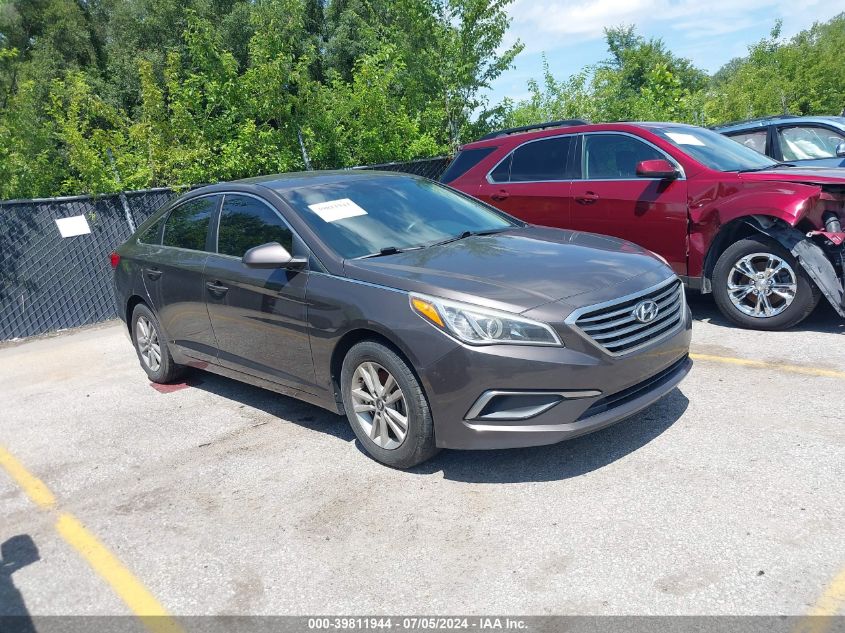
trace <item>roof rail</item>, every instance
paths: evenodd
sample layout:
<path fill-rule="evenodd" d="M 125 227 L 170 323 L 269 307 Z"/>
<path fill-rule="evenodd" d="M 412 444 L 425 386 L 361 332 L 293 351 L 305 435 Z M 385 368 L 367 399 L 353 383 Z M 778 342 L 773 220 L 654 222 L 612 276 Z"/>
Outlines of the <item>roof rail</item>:
<path fill-rule="evenodd" d="M 581 119 L 566 119 L 516 127 L 504 129 L 492 132 L 480 138 L 479 140 L 485 140 L 507 135 L 535 130 L 559 127 L 565 127 L 583 125 L 587 125 L 591 122 Z"/>
<path fill-rule="evenodd" d="M 773 115 L 729 122 L 711 126 L 710 129 L 718 129 L 746 123 L 764 122 L 779 119 L 787 119 L 800 118 L 800 115 L 786 114 L 781 114 L 779 115 Z"/>

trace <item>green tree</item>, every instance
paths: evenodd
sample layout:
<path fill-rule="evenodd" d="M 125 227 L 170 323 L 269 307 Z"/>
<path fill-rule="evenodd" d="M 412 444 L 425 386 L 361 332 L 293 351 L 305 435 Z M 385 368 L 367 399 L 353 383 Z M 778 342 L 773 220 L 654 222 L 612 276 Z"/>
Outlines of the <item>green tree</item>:
<path fill-rule="evenodd" d="M 345 82 L 338 74 L 329 85 L 314 84 L 310 95 L 304 101 L 308 106 L 304 113 L 302 130 L 316 167 L 341 167 L 410 159 L 436 153 L 440 148 L 433 137 L 421 129 L 420 117 L 412 113 L 401 98 L 401 78 L 405 70 L 404 64 L 396 59 L 395 51 L 389 44 L 379 51 L 365 56 L 356 63 L 352 84 Z"/>
<path fill-rule="evenodd" d="M 841 52 L 845 42 L 845 14 L 840 14 L 826 23 L 818 23 L 787 41 L 781 37 L 781 22 L 777 23 L 769 35 L 750 47 L 747 57 L 733 60 L 715 74 L 707 100 L 707 114 L 710 121 L 722 121 L 789 112 L 795 114 L 838 114 L 845 106 L 845 69 L 841 62 Z"/>
<path fill-rule="evenodd" d="M 510 65 L 520 46 L 498 51 L 509 20 L 504 9 L 511 0 L 334 0 L 327 4 L 322 0 L 7 0 L 0 8 L 0 197 L 112 191 L 120 187 L 191 184 L 304 168 L 300 137 L 316 166 L 331 167 L 420 157 L 442 152 L 483 130 L 491 116 L 484 94 L 491 81 Z"/>

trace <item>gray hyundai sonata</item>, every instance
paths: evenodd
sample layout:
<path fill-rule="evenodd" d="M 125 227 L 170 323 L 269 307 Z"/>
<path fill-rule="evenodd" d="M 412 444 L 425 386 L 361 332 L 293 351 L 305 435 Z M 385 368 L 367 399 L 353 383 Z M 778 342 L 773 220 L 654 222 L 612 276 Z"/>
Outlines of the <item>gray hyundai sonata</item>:
<path fill-rule="evenodd" d="M 362 446 L 376 459 L 392 467 L 409 468 L 429 458 L 441 448 L 488 449 L 550 444 L 603 428 L 646 407 L 674 388 L 690 370 L 691 319 L 681 282 L 661 258 L 625 240 L 529 225 L 448 187 L 410 175 L 367 171 L 342 171 L 276 175 L 204 187 L 183 195 L 153 215 L 111 256 L 117 304 L 145 373 L 156 383 L 172 382 L 186 367 L 197 367 L 289 395 L 346 416 Z"/>

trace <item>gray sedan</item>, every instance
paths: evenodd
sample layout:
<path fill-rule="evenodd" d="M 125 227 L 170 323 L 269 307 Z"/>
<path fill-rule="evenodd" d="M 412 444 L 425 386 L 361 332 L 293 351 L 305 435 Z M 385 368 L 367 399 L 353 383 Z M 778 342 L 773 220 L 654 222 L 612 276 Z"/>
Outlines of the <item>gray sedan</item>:
<path fill-rule="evenodd" d="M 277 175 L 204 187 L 182 196 L 153 215 L 112 255 L 116 300 L 144 371 L 154 383 L 173 382 L 186 367 L 197 367 L 282 393 L 346 415 L 363 447 L 377 460 L 398 468 L 411 467 L 433 456 L 440 448 L 483 449 L 549 444 L 602 428 L 643 409 L 674 388 L 688 372 L 691 320 L 680 281 L 660 257 L 620 239 L 528 225 L 447 187 L 410 175 L 361 171 Z"/>

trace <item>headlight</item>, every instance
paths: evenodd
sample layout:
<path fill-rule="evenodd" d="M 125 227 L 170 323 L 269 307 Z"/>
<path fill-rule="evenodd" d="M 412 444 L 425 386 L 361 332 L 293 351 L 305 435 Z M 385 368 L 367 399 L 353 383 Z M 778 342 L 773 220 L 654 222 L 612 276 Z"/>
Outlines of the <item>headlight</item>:
<path fill-rule="evenodd" d="M 513 314 L 472 305 L 415 294 L 410 294 L 410 301 L 412 309 L 431 324 L 466 343 L 476 345 L 502 344 L 549 345 L 564 345 L 554 330 L 547 324 L 527 319 Z"/>

